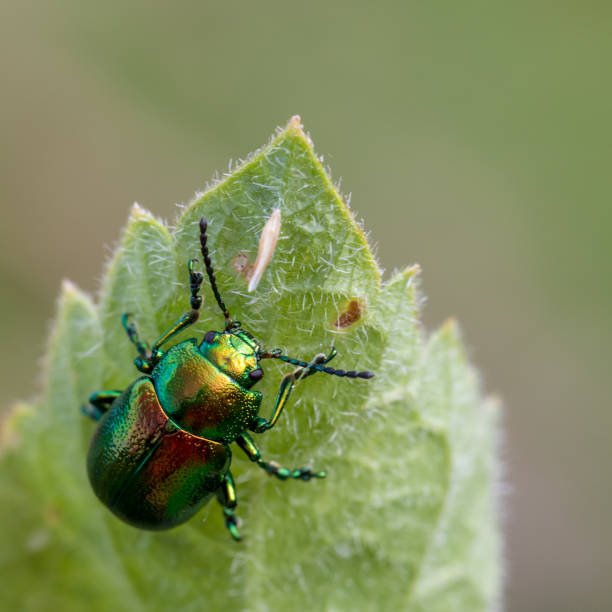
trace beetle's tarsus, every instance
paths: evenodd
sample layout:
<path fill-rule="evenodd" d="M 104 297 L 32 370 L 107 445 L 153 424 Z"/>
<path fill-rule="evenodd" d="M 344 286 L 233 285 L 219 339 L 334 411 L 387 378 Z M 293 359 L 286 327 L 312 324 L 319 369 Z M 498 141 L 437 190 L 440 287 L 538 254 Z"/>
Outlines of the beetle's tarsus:
<path fill-rule="evenodd" d="M 322 471 L 314 471 L 308 467 L 293 469 L 286 468 L 274 461 L 267 462 L 262 459 L 261 454 L 256 444 L 248 433 L 242 433 L 235 441 L 245 453 L 247 457 L 270 475 L 276 477 L 281 480 L 296 479 L 308 481 L 314 478 L 326 478 L 326 472 Z"/>
<path fill-rule="evenodd" d="M 236 515 L 234 511 L 237 505 L 237 496 L 234 481 L 231 472 L 228 471 L 225 476 L 221 485 L 217 493 L 217 497 L 222 508 L 226 526 L 234 540 L 239 541 L 242 539 L 238 529 L 241 525 L 241 521 Z"/>
<path fill-rule="evenodd" d="M 296 479 L 297 480 L 309 481 L 313 478 L 317 478 L 321 479 L 326 477 L 326 471 L 313 471 L 312 468 L 306 467 L 291 469 L 284 467 L 274 461 L 266 462 L 260 459 L 256 463 L 269 474 L 268 475 L 277 477 L 280 480 Z"/>
<path fill-rule="evenodd" d="M 224 508 L 223 511 L 225 519 L 225 524 L 231 535 L 235 541 L 241 541 L 242 537 L 238 529 L 240 522 L 238 518 L 234 513 L 232 509 L 228 508 Z"/>
<path fill-rule="evenodd" d="M 146 360 L 149 352 L 149 346 L 147 342 L 140 340 L 135 322 L 129 320 L 133 317 L 132 313 L 124 313 L 121 318 L 123 326 L 127 334 L 130 341 L 136 346 L 140 360 Z"/>

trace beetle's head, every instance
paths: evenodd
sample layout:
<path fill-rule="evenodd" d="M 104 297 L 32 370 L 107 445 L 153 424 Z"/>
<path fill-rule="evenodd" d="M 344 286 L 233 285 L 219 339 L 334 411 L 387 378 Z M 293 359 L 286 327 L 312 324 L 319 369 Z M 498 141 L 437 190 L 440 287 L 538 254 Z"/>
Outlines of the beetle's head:
<path fill-rule="evenodd" d="M 202 354 L 219 369 L 245 388 L 249 388 L 263 378 L 263 371 L 259 364 L 259 354 L 260 348 L 259 344 L 249 333 L 239 329 L 234 329 L 230 331 L 220 332 L 210 331 L 206 333 L 199 349 Z"/>

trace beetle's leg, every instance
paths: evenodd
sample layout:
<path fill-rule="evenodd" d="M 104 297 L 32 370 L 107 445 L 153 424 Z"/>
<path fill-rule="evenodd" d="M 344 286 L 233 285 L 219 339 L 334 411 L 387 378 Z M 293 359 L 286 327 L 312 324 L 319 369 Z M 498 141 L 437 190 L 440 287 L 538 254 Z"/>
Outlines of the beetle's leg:
<path fill-rule="evenodd" d="M 167 330 L 156 340 L 151 349 L 151 359 L 157 362 L 162 355 L 161 346 L 188 327 L 195 323 L 198 320 L 199 314 L 197 310 L 193 310 L 186 313 L 182 316 Z"/>
<path fill-rule="evenodd" d="M 310 364 L 306 364 L 302 367 L 297 368 L 294 372 L 283 377 L 277 396 L 273 413 L 271 419 L 268 421 L 262 417 L 257 417 L 249 428 L 256 433 L 262 433 L 272 428 L 275 424 L 283 410 L 295 386 L 297 380 L 302 379 L 315 374 L 318 370 L 311 369 L 307 366 L 316 365 L 324 365 L 333 359 L 338 352 L 333 348 L 327 356 L 320 354 L 316 355 Z"/>
<path fill-rule="evenodd" d="M 92 420 L 99 421 L 108 410 L 116 398 L 121 395 L 122 392 L 117 390 L 103 390 L 95 393 L 90 396 L 88 405 L 82 406 L 81 411 Z"/>
<path fill-rule="evenodd" d="M 122 316 L 122 324 L 127 334 L 129 339 L 136 347 L 140 358 L 146 359 L 148 355 L 149 347 L 148 343 L 144 341 L 141 341 L 138 335 L 136 324 L 132 321 L 129 321 L 133 314 L 129 313 L 124 313 Z"/>
<path fill-rule="evenodd" d="M 267 462 L 262 459 L 260 451 L 248 433 L 242 433 L 236 440 L 237 443 L 250 459 L 269 474 L 274 476 L 281 480 L 294 479 L 298 479 L 308 481 L 314 478 L 325 478 L 327 474 L 323 471 L 314 471 L 310 468 L 305 467 L 294 469 L 290 469 L 282 466 L 274 462 Z"/>
<path fill-rule="evenodd" d="M 151 358 L 151 354 L 148 343 L 140 340 L 135 323 L 129 321 L 132 313 L 124 313 L 122 316 L 122 324 L 131 342 L 135 344 L 139 355 L 134 360 L 134 364 L 137 368 L 140 371 L 147 374 L 151 372 L 153 366 Z"/>
<path fill-rule="evenodd" d="M 202 301 L 199 291 L 203 280 L 203 274 L 193 271 L 193 265 L 197 260 L 191 259 L 187 265 L 190 281 L 190 285 L 191 295 L 190 302 L 192 310 L 186 313 L 158 338 L 154 343 L 150 350 L 146 350 L 144 354 L 139 352 L 139 357 L 135 359 L 134 363 L 139 370 L 145 373 L 150 373 L 163 354 L 161 350 L 162 345 L 179 333 L 196 322 L 199 317 L 199 311 Z M 146 343 L 140 343 L 148 347 Z"/>
<path fill-rule="evenodd" d="M 234 512 L 237 505 L 237 496 L 234 481 L 231 472 L 228 471 L 221 485 L 217 491 L 217 498 L 222 507 L 226 525 L 233 538 L 237 541 L 241 540 L 241 536 L 238 530 L 238 519 Z"/>
<path fill-rule="evenodd" d="M 202 301 L 199 290 L 203 280 L 203 274 L 193 271 L 193 265 L 197 260 L 191 259 L 188 263 L 188 269 L 190 280 L 191 295 L 190 302 L 193 309 L 186 313 L 173 325 L 156 340 L 151 349 L 152 357 L 155 358 L 156 354 L 160 353 L 161 346 L 173 337 L 196 322 L 199 317 L 199 311 Z"/>

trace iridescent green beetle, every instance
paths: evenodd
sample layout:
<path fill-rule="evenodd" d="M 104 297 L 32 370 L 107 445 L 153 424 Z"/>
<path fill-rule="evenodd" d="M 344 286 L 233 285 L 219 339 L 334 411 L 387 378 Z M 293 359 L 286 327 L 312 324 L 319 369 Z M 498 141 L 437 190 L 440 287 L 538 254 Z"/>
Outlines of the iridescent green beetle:
<path fill-rule="evenodd" d="M 275 425 L 297 381 L 319 372 L 350 378 L 371 378 L 374 373 L 338 370 L 325 365 L 337 354 L 333 347 L 328 355 L 318 355 L 309 363 L 287 357 L 278 349 L 267 351 L 236 321 L 232 321 L 218 290 L 207 246 L 207 221 L 203 217 L 200 222 L 201 251 L 214 296 L 225 317 L 225 331 L 208 331 L 200 344 L 193 337 L 162 352 L 162 345 L 197 321 L 202 300 L 199 294 L 204 275 L 193 270 L 195 259 L 188 262 L 192 310 L 185 314 L 151 346 L 139 340 L 134 323 L 129 323 L 129 315 L 123 315 L 123 325 L 138 354 L 134 362 L 138 370 L 144 374 L 123 391 L 100 391 L 93 394 L 83 412 L 99 423 L 91 441 L 87 461 L 89 479 L 96 495 L 113 513 L 131 525 L 144 529 L 161 530 L 184 523 L 215 495 L 222 506 L 227 528 L 237 541 L 240 537 L 235 509 L 238 501 L 230 469 L 231 457 L 230 444 L 236 442 L 249 458 L 268 473 L 282 480 L 324 478 L 326 473 L 304 468 L 292 470 L 264 460 L 248 432 L 263 433 Z M 251 388 L 264 374 L 259 361 L 268 358 L 275 358 L 299 367 L 282 379 L 271 420 L 258 416 L 262 395 Z"/>

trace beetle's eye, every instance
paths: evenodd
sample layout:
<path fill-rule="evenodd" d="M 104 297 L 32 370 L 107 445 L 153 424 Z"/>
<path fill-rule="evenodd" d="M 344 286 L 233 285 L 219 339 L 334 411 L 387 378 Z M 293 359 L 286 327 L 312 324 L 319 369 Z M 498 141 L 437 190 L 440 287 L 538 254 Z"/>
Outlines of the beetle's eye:
<path fill-rule="evenodd" d="M 256 382 L 262 379 L 264 374 L 263 369 L 259 368 L 249 373 L 249 377 L 254 381 Z"/>
<path fill-rule="evenodd" d="M 217 333 L 213 331 L 209 331 L 205 334 L 204 338 L 204 342 L 208 344 L 212 343 L 216 334 Z"/>

